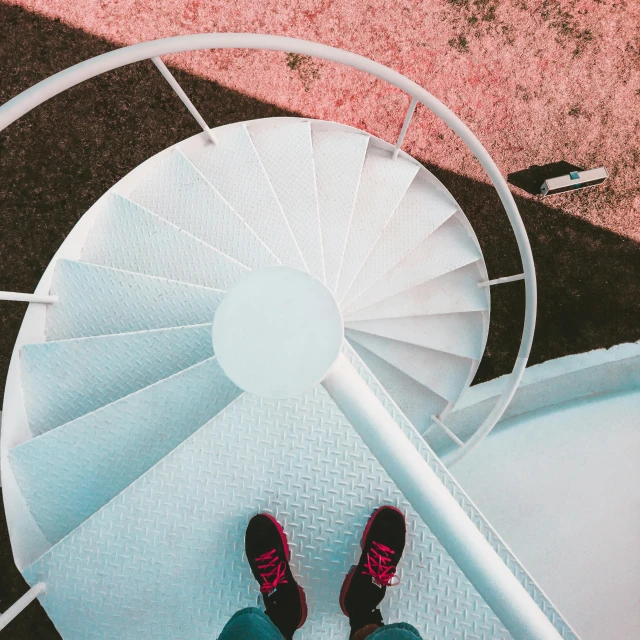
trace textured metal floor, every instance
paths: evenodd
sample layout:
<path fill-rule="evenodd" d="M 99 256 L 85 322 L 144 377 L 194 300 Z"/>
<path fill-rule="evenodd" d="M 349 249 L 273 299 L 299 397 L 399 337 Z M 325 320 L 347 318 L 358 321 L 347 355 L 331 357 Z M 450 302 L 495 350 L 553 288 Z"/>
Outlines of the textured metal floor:
<path fill-rule="evenodd" d="M 292 565 L 309 598 L 309 620 L 297 637 L 345 638 L 348 633 L 347 620 L 339 610 L 338 595 L 344 575 L 357 556 L 359 539 L 370 512 L 381 503 L 395 504 L 407 514 L 409 532 L 407 548 L 401 566 L 402 585 L 390 590 L 382 611 L 388 621 L 404 620 L 415 624 L 426 637 L 478 639 L 509 638 L 508 633 L 404 499 L 323 389 L 318 387 L 301 398 L 273 402 L 244 394 L 29 568 L 24 575 L 31 584 L 44 579 L 48 588 L 41 600 L 64 638 L 90 640 L 111 636 L 123 640 L 185 638 L 212 639 L 236 609 L 257 603 L 258 590 L 243 555 L 243 532 L 249 517 L 261 508 L 271 511 L 283 522 L 293 549 Z M 521 568 L 437 460 L 423 445 L 422 449 L 466 509 L 566 637 L 575 637 Z M 350 358 L 418 444 L 416 434 L 347 346 Z"/>

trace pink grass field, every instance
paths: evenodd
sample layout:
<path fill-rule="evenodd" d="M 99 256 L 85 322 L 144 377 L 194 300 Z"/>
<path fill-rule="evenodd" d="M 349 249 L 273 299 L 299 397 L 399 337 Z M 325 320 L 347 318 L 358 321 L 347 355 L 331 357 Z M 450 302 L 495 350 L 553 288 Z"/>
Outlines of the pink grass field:
<path fill-rule="evenodd" d="M 419 0 L 412 2 L 345 0 L 237 0 L 225 2 L 207 0 L 22 0 L 15 4 L 109 40 L 117 47 L 151 39 L 198 32 L 247 32 L 277 34 L 317 41 L 367 56 L 408 76 L 444 102 L 471 128 L 492 155 L 503 174 L 561 160 L 587 168 L 605 166 L 612 177 L 604 186 L 584 192 L 555 196 L 547 202 L 566 213 L 635 240 L 640 240 L 640 4 L 639 0 Z M 409 97 L 366 75 L 335 64 L 279 52 L 230 51 L 196 52 L 168 57 L 166 62 L 245 94 L 312 117 L 348 123 L 392 142 L 397 138 Z M 476 179 L 487 180 L 479 164 L 452 133 L 423 108 L 418 108 L 403 147 L 416 158 Z M 513 187 L 521 196 L 532 197 Z"/>

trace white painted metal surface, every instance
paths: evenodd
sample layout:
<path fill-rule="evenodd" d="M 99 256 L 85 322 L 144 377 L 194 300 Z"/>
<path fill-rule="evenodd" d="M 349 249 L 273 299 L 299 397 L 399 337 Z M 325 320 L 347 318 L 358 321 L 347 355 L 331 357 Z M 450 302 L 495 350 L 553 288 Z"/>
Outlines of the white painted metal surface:
<path fill-rule="evenodd" d="M 211 337 L 211 324 L 206 324 L 93 337 L 45 342 L 24 345 L 20 351 L 22 383 L 30 429 L 33 435 L 39 435 L 146 387 L 213 356 Z"/>
<path fill-rule="evenodd" d="M 345 308 L 345 313 L 350 314 L 420 285 L 428 281 L 465 266 L 481 260 L 481 254 L 476 243 L 463 232 L 463 227 L 455 217 L 451 217 L 434 231 L 422 239 L 409 251 L 387 268 L 375 283 L 357 295 L 354 302 Z M 452 293 L 456 291 L 452 288 Z"/>
<path fill-rule="evenodd" d="M 22 115 L 49 98 L 82 81 L 106 71 L 137 61 L 166 54 L 202 48 L 244 48 L 278 50 L 314 56 L 352 66 L 387 81 L 416 98 L 444 121 L 462 139 L 484 168 L 495 187 L 507 213 L 518 243 L 526 282 L 525 294 L 526 298 L 525 317 L 521 344 L 513 371 L 495 407 L 477 431 L 482 436 L 491 430 L 508 405 L 522 377 L 532 344 L 536 312 L 536 281 L 532 253 L 523 223 L 507 184 L 488 153 L 466 125 L 437 99 L 415 83 L 394 71 L 364 57 L 320 44 L 278 36 L 246 34 L 194 34 L 138 44 L 107 53 L 58 73 L 12 99 L 0 108 L 0 131 Z M 460 456 L 466 455 L 481 439 L 476 438 L 460 451 Z"/>
<path fill-rule="evenodd" d="M 213 357 L 155 383 L 47 432 L 12 449 L 8 459 L 23 496 L 40 529 L 50 543 L 54 544 L 71 532 L 154 465 L 242 393 L 224 374 L 217 360 Z"/>
<path fill-rule="evenodd" d="M 216 312 L 222 291 L 178 280 L 224 276 L 225 261 L 203 261 L 204 256 L 212 256 L 216 251 L 207 244 L 203 244 L 169 223 L 155 218 L 153 212 L 144 212 L 135 206 L 130 210 L 136 212 L 120 224 L 116 220 L 118 213 L 100 219 L 108 200 L 105 197 L 93 217 L 94 231 L 83 230 L 83 241 L 87 253 L 79 251 L 80 258 L 91 258 L 108 264 L 117 264 L 120 268 L 97 266 L 75 261 L 59 261 L 52 283 L 53 291 L 65 293 L 57 311 L 48 313 L 48 335 L 73 339 L 79 336 L 102 336 L 124 331 L 147 331 L 161 328 L 162 326 L 175 327 L 188 322 L 205 322 L 219 317 Z M 49 543 L 36 540 L 36 534 L 23 539 L 32 541 L 25 556 L 33 558 L 42 554 L 43 543 L 55 557 L 64 548 L 73 554 L 76 552 L 71 535 L 93 519 L 92 513 L 100 512 L 111 504 L 109 501 L 148 468 L 151 473 L 156 460 L 167 451 L 143 443 L 152 442 L 153 433 L 161 429 L 159 421 L 139 409 L 133 411 L 141 419 L 139 435 L 131 434 L 132 419 L 121 420 L 119 409 L 135 405 L 134 401 L 156 391 L 161 395 L 172 396 L 170 391 L 165 394 L 162 390 L 173 378 L 167 378 L 76 419 L 73 422 L 61 425 L 36 438 L 28 441 L 13 450 L 11 459 L 15 468 L 7 474 L 15 488 L 10 513 L 21 513 L 18 528 L 46 534 Z M 302 322 L 281 309 L 274 325 L 281 338 L 290 340 L 301 327 L 307 327 L 307 341 L 317 348 L 321 346 L 318 327 L 314 329 L 314 321 L 324 327 L 327 323 L 321 322 L 321 314 L 314 313 Z M 448 376 L 454 375 L 460 388 L 469 382 L 476 362 L 446 352 L 431 352 L 432 365 Z M 244 358 L 238 359 L 254 377 L 266 379 L 272 385 L 275 376 L 266 374 L 265 362 L 277 373 L 284 368 L 275 358 L 282 350 L 278 350 L 276 341 L 267 339 L 255 344 L 277 346 L 261 363 L 247 367 Z M 274 305 L 274 292 L 264 287 L 254 287 L 247 299 L 258 305 L 244 317 L 254 321 L 257 328 L 264 330 L 265 304 L 260 304 L 255 292 L 265 293 L 264 303 Z M 127 466 L 127 454 L 99 439 L 105 435 L 111 439 L 117 424 L 129 430 L 126 437 L 116 438 L 113 444 L 127 443 L 137 451 L 149 451 L 147 456 L 138 456 L 136 464 Z M 305 379 L 299 374 L 308 368 L 305 358 L 300 358 L 300 349 L 294 349 L 296 357 L 290 361 L 300 366 L 301 362 L 307 365 L 307 368 L 299 370 L 295 376 L 289 370 L 288 383 L 295 382 L 300 393 L 320 379 L 333 360 L 325 362 L 316 380 Z M 70 485 L 60 495 L 47 495 L 48 488 L 55 492 L 64 482 L 55 479 L 62 469 L 67 469 L 65 477 L 72 478 L 72 487 L 91 487 L 82 478 L 91 473 L 98 483 L 92 492 L 73 492 Z M 337 319 L 335 325 L 340 330 L 335 332 L 336 354 L 342 334 L 340 315 L 334 299 L 321 283 L 297 271 L 288 271 L 302 276 L 306 282 L 316 282 L 319 291 L 323 291 Z M 146 257 L 147 253 L 162 253 L 162 243 L 170 243 L 172 238 L 183 245 L 183 252 L 194 253 L 181 259 L 180 251 L 167 250 L 168 261 L 159 261 L 153 255 Z M 139 243 L 122 236 L 121 226 L 124 228 L 137 218 L 146 229 Z M 417 350 L 417 352 L 429 351 L 419 346 L 403 343 L 404 355 L 399 360 L 387 353 L 394 365 L 406 369 L 417 357 L 410 355 L 406 348 Z M 232 349 L 234 354 L 260 355 L 256 349 L 247 349 L 247 336 L 259 337 L 260 333 L 245 330 L 239 331 L 241 348 Z M 472 299 L 480 295 L 488 308 L 488 297 L 474 285 L 478 278 L 464 278 L 458 282 L 469 289 Z M 199 146 L 200 137 L 182 145 L 188 158 L 198 158 L 206 147 Z M 486 316 L 480 314 L 474 317 L 477 336 L 480 336 L 482 344 L 486 336 Z M 64 455 L 52 455 L 52 447 L 48 445 L 58 443 L 60 451 L 68 451 L 78 472 L 68 473 L 69 464 Z M 280 287 L 280 293 L 286 292 L 285 300 L 289 305 L 299 304 L 303 295 L 294 295 L 290 286 Z M 373 157 L 380 158 L 382 151 L 388 152 L 388 148 L 377 140 L 367 143 Z M 455 227 L 465 242 L 475 242 L 463 221 Z M 115 190 L 125 195 L 136 189 L 131 177 L 124 179 L 122 187 Z M 105 421 L 100 416 L 114 413 L 113 426 L 105 430 L 99 429 L 99 424 Z M 78 437 L 77 425 L 97 420 L 92 427 L 82 431 L 88 438 Z M 42 474 L 38 468 L 43 466 L 45 458 L 61 461 Z M 49 607 L 66 606 L 58 595 L 52 595 Z M 473 265 L 479 278 L 487 276 L 478 260 Z M 344 138 L 356 148 L 360 141 L 354 133 Z M 437 181 L 422 169 L 416 169 L 423 178 L 437 185 Z M 153 173 L 153 163 L 145 167 L 143 174 L 145 181 Z M 416 369 L 409 367 L 410 373 L 424 382 L 422 363 L 419 376 Z M 469 363 L 458 371 L 452 364 L 461 359 Z M 229 129 L 226 137 L 220 135 L 221 147 L 225 139 L 232 139 L 233 130 Z M 246 277 L 247 280 L 272 270 L 284 269 L 275 267 Z M 256 207 L 256 202 L 238 201 L 249 209 Z M 231 314 L 236 329 L 240 315 Z M 343 214 L 348 221 L 352 215 L 349 207 Z M 165 442 L 169 447 L 175 446 L 176 440 L 168 439 Z M 73 590 L 78 586 L 70 579 L 67 586 Z M 168 611 L 165 601 L 158 601 L 163 611 Z M 76 450 L 76 442 L 80 448 L 87 447 L 87 454 Z M 201 192 L 204 185 L 200 178 L 196 180 Z M 134 250 L 139 244 L 142 255 L 137 256 Z M 88 635 L 86 630 L 77 633 L 84 639 Z M 30 525 L 30 508 L 36 516 Z M 430 225 L 435 230 L 441 225 L 435 221 Z M 156 529 L 144 529 L 145 537 Z M 384 341 L 395 342 L 379 336 L 371 337 Z M 104 470 L 96 475 L 92 469 L 95 467 Z M 309 304 L 302 304 L 300 308 L 308 311 Z M 76 316 L 70 312 L 77 307 L 79 313 Z M 302 410 L 297 419 L 305 421 Z M 292 324 L 288 327 L 282 319 L 288 319 Z M 220 344 L 232 344 L 231 340 L 223 340 Z M 328 349 L 318 349 L 325 357 Z M 61 540 L 51 549 L 51 541 Z M 46 563 L 43 566 L 48 574 L 51 570 Z M 297 391 L 290 387 L 286 396 Z M 62 572 L 70 567 L 59 565 Z M 183 431 L 177 436 L 178 439 L 186 435 Z M 68 496 L 62 503 L 57 498 Z M 162 154 L 161 163 L 169 154 Z M 389 220 L 391 212 L 382 218 Z M 161 300 L 161 305 L 154 304 L 154 301 Z M 359 188 L 365 187 L 358 179 Z M 138 232 L 132 229 L 132 238 Z M 69 547 L 62 544 L 67 539 Z M 126 202 L 121 195 L 119 202 Z M 198 490 L 197 483 L 191 488 Z M 299 384 L 305 382 L 304 390 Z M 69 517 L 61 518 L 63 512 Z M 182 375 L 174 374 L 173 379 Z"/>
<path fill-rule="evenodd" d="M 219 290 L 146 275 L 79 262 L 62 260 L 57 263 L 51 287 L 52 292 L 59 297 L 59 301 L 50 307 L 47 317 L 47 340 L 57 340 L 206 323 L 211 321 L 222 295 Z"/>
<path fill-rule="evenodd" d="M 426 238 L 456 212 L 456 203 L 423 176 L 419 174 L 406 191 L 400 203 L 382 232 L 371 252 L 362 266 L 348 293 L 342 302 L 344 308 L 349 308 L 354 301 Z"/>
<path fill-rule="evenodd" d="M 517 275 L 508 276 L 487 281 L 479 283 L 478 284 L 479 287 L 487 287 L 495 285 L 500 284 L 517 281 L 526 279 L 524 274 L 515 274 Z"/>
<path fill-rule="evenodd" d="M 412 99 L 408 108 L 400 133 L 396 142 L 395 149 L 393 155 L 393 159 L 397 158 L 414 112 L 418 103 L 418 99 L 416 97 L 412 97 Z"/>
<path fill-rule="evenodd" d="M 135 182 L 128 188 L 114 187 L 133 201 L 251 269 L 281 263 L 247 224 L 193 165 L 177 147 L 155 161 L 152 173 L 136 176 Z"/>
<path fill-rule="evenodd" d="M 483 348 L 482 338 L 474 328 L 483 321 L 477 317 L 478 312 L 466 312 L 468 313 L 418 316 L 412 316 L 401 318 L 388 318 L 347 322 L 345 324 L 347 335 L 351 335 L 351 330 L 392 339 L 470 359 L 481 360 Z"/>
<path fill-rule="evenodd" d="M 322 245 L 310 123 L 304 121 L 287 127 L 275 126 L 250 132 L 252 140 L 279 202 L 288 221 L 309 272 L 321 281 L 325 280 L 323 249 Z"/>
<path fill-rule="evenodd" d="M 316 175 L 316 181 L 325 269 L 325 281 L 331 292 L 336 289 L 355 202 L 359 187 L 362 169 L 369 142 L 369 136 L 360 134 L 356 137 L 344 133 L 325 131 L 313 131 L 312 135 Z"/>
<path fill-rule="evenodd" d="M 619 393 L 636 389 L 640 383 L 640 343 L 631 343 L 555 359 L 527 368 L 520 386 L 511 403 L 504 413 L 503 421 L 521 416 L 536 410 L 545 410 L 570 402 L 584 400 L 598 395 Z M 447 419 L 449 426 L 463 439 L 469 438 L 479 423 L 489 412 L 504 388 L 506 375 L 469 388 Z M 446 461 L 447 449 L 442 449 Z"/>
<path fill-rule="evenodd" d="M 220 135 L 220 139 L 218 145 L 205 147 L 193 154 L 185 148 L 187 157 L 269 248 L 275 254 L 288 265 L 301 269 L 306 270 L 306 265 L 292 231 L 279 203 L 245 125 L 242 124 Z"/>
<path fill-rule="evenodd" d="M 245 266 L 188 233 L 120 195 L 114 193 L 105 203 L 104 209 L 100 214 L 86 240 L 81 256 L 82 261 L 106 267 L 179 281 L 225 291 L 249 271 Z"/>
<path fill-rule="evenodd" d="M 485 291 L 476 285 L 482 280 L 482 275 L 476 265 L 472 263 L 406 290 L 359 310 L 353 312 L 343 311 L 346 322 L 391 318 L 473 312 L 488 310 L 489 300 Z"/>
<path fill-rule="evenodd" d="M 350 339 L 357 342 L 393 366 L 450 402 L 455 402 L 466 385 L 466 381 L 471 365 L 467 359 L 426 348 L 410 343 L 361 332 L 351 331 L 349 335 Z"/>
<path fill-rule="evenodd" d="M 580 398 L 568 403 L 552 404 L 559 393 L 575 393 L 575 371 L 563 374 L 547 376 L 551 406 L 534 410 L 539 402 L 532 402 L 531 410 L 503 421 L 473 454 L 455 466 L 455 476 L 481 510 L 498 528 L 505 541 L 522 562 L 533 572 L 539 584 L 569 618 L 583 640 L 640 638 L 640 556 L 638 552 L 640 536 L 640 431 L 637 424 L 640 411 L 640 377 L 636 378 L 636 389 Z M 606 384 L 616 384 L 615 375 L 610 368 Z M 599 370 L 595 363 L 591 368 L 595 383 Z M 582 388 L 588 390 L 585 377 Z"/>
<path fill-rule="evenodd" d="M 358 193 L 351 218 L 336 290 L 336 297 L 340 302 L 348 291 L 359 270 L 377 241 L 383 229 L 395 211 L 418 171 L 418 163 L 402 158 L 394 161 L 385 150 L 370 148 L 366 156 L 360 178 Z"/>
<path fill-rule="evenodd" d="M 223 369 L 229 378 L 244 390 L 267 398 L 282 399 L 297 396 L 310 390 L 322 380 L 340 353 L 344 334 L 342 318 L 335 298 L 320 281 L 301 271 L 289 267 L 279 266 L 256 271 L 242 279 L 226 295 L 216 313 L 213 323 L 213 338 L 214 350 Z"/>

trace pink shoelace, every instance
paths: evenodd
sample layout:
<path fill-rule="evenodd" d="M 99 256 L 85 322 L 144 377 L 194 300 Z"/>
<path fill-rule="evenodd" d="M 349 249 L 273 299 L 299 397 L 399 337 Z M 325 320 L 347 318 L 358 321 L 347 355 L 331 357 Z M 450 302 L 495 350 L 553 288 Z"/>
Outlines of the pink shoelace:
<path fill-rule="evenodd" d="M 264 554 L 256 558 L 256 562 L 260 571 L 261 579 L 264 581 L 260 588 L 261 593 L 268 593 L 274 590 L 278 585 L 288 583 L 285 578 L 286 568 L 286 563 L 283 559 L 279 561 L 275 548 Z"/>
<path fill-rule="evenodd" d="M 393 550 L 385 545 L 374 541 L 367 557 L 363 574 L 372 576 L 373 580 L 383 587 L 398 585 L 400 581 L 395 574 L 396 568 L 393 566 L 388 566 L 392 559 Z"/>

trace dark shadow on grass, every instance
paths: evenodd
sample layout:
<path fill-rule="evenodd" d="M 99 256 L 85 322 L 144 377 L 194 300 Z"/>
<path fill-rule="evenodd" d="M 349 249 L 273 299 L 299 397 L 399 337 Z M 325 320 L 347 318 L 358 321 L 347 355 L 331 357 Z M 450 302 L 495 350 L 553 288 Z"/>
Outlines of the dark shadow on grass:
<path fill-rule="evenodd" d="M 102 193 L 142 161 L 166 147 L 198 132 L 197 126 L 150 61 L 113 71 L 76 87 L 47 102 L 0 134 L 0 290 L 32 291 L 57 248 L 80 217 Z M 531 363 L 639 339 L 636 311 L 640 305 L 640 257 L 637 243 L 568 216 L 538 200 L 516 198 L 532 243 L 539 284 L 539 315 Z M 111 43 L 13 6 L 0 5 L 0 28 L 6 36 L 0 43 L 0 104 L 61 69 L 114 48 Z M 428 164 L 428 158 L 420 158 L 454 194 L 477 232 L 492 278 L 521 272 L 515 241 L 498 197 L 492 187 Z M 475 382 L 486 380 L 510 371 L 516 358 L 523 318 L 523 282 L 501 285 L 492 291 L 492 320 L 488 346 Z M 174 73 L 211 126 L 261 117 L 296 115 L 180 71 Z M 4 519 L 0 516 L 0 612 L 4 610 L 28 589 L 12 561 Z M 3 640 L 47 640 L 60 637 L 36 602 L 3 632 Z M 26 307 L 22 304 L 0 302 L 0 389 L 4 383 L 12 348 Z M 587 200 L 589 191 L 573 195 Z"/>
<path fill-rule="evenodd" d="M 541 165 L 533 165 L 526 169 L 508 174 L 507 181 L 511 184 L 522 189 L 526 192 L 532 195 L 540 195 L 542 185 L 546 179 L 567 175 L 572 171 L 582 171 L 585 169 L 564 161 L 560 161 Z"/>

